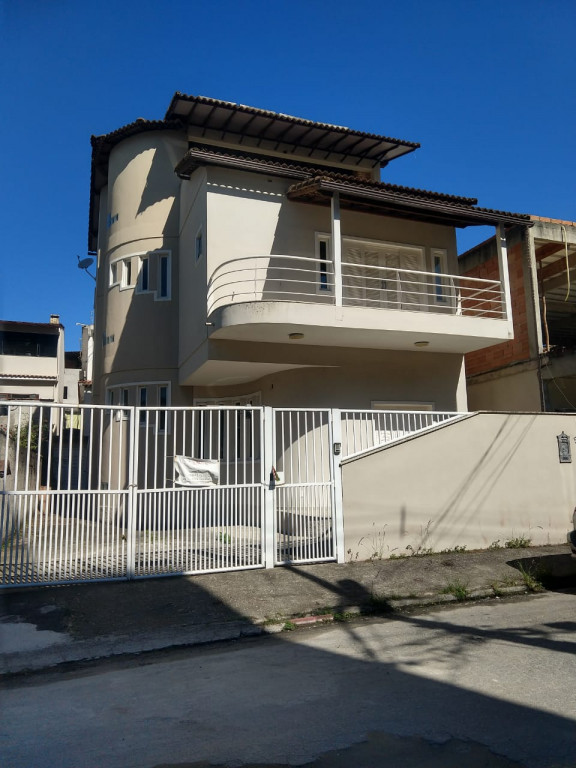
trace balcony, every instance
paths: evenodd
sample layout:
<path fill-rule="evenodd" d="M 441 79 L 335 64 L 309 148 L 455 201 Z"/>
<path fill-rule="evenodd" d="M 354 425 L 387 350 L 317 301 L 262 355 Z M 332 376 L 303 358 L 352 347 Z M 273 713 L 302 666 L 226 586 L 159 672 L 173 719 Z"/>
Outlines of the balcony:
<path fill-rule="evenodd" d="M 233 259 L 219 265 L 208 280 L 207 311 L 211 338 L 280 343 L 295 338 L 304 338 L 303 344 L 391 349 L 412 349 L 415 344 L 437 352 L 467 352 L 512 338 L 512 326 L 507 314 L 501 282 L 366 263 L 343 262 L 335 269 L 332 261 L 286 255 L 268 255 Z"/>

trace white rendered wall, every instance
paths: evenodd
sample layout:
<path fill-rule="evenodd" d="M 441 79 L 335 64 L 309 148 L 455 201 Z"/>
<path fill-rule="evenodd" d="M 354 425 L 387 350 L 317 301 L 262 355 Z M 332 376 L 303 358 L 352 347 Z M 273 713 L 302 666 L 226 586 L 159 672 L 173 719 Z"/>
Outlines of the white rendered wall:
<path fill-rule="evenodd" d="M 556 436 L 563 431 L 568 434 L 575 454 L 576 416 L 561 414 L 490 414 L 475 414 L 463 421 L 345 463 L 343 467 L 343 490 L 346 550 L 368 558 L 370 542 L 375 535 L 383 536 L 384 556 L 410 553 L 406 546 L 430 548 L 436 551 L 465 545 L 468 549 L 485 548 L 497 540 L 501 544 L 514 537 L 527 537 L 535 544 L 564 543 L 576 502 L 576 454 L 573 463 L 559 464 Z"/>

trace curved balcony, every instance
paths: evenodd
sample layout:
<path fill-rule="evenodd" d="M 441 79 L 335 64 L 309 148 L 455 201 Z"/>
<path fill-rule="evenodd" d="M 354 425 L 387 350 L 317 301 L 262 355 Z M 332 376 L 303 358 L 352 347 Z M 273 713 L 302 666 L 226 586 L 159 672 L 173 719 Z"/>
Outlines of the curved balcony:
<path fill-rule="evenodd" d="M 407 269 L 374 263 L 343 262 L 338 266 L 324 259 L 285 255 L 266 255 L 232 259 L 221 264 L 212 272 L 207 291 L 207 311 L 210 338 L 275 343 L 306 337 L 302 344 L 389 349 L 412 349 L 413 345 L 430 347 L 430 351 L 464 353 L 512 338 L 512 325 L 507 316 L 502 287 L 499 281 Z"/>
<path fill-rule="evenodd" d="M 232 259 L 221 264 L 214 271 L 208 285 L 207 298 L 208 317 L 217 309 L 232 304 L 251 302 L 290 302 L 334 305 L 348 307 L 441 313 L 472 317 L 505 318 L 506 314 L 500 282 L 454 275 L 404 269 L 394 267 L 346 262 L 342 262 L 341 297 L 337 295 L 333 264 L 320 259 L 285 255 L 267 255 Z"/>

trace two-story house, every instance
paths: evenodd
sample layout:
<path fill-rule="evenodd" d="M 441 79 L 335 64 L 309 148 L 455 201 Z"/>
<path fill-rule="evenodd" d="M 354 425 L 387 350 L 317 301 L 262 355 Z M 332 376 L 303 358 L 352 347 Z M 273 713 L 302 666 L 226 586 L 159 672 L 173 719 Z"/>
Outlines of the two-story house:
<path fill-rule="evenodd" d="M 302 407 L 467 410 L 464 354 L 513 338 L 506 250 L 506 228 L 526 222 L 527 217 L 478 207 L 475 199 L 398 186 L 381 181 L 381 168 L 419 147 L 415 143 L 227 102 L 175 93 L 163 120 L 138 120 L 107 135 L 92 137 L 89 249 L 98 258 L 95 309 L 94 403 L 150 406 L 231 403 Z M 497 228 L 497 274 L 489 279 L 460 276 L 457 255 L 456 228 L 489 224 Z"/>
<path fill-rule="evenodd" d="M 19 400 L 37 400 L 51 402 L 78 402 L 77 394 L 66 378 L 66 371 L 64 345 L 64 328 L 58 315 L 51 315 L 49 323 L 41 323 L 0 320 L 0 401 Z"/>

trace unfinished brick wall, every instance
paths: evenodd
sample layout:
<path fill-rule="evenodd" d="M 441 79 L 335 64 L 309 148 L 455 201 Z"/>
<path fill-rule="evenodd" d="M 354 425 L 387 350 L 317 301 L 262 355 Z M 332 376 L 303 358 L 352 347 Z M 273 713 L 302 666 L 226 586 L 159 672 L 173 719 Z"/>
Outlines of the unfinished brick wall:
<path fill-rule="evenodd" d="M 508 249 L 508 260 L 514 333 L 514 339 L 500 344 L 470 353 L 465 355 L 466 375 L 469 376 L 493 370 L 517 362 L 525 361 L 530 359 L 530 348 L 528 332 L 528 320 L 524 284 L 522 243 L 518 241 Z M 499 280 L 498 261 L 495 244 L 491 256 L 482 263 L 463 273 L 467 276 L 485 279 Z"/>

